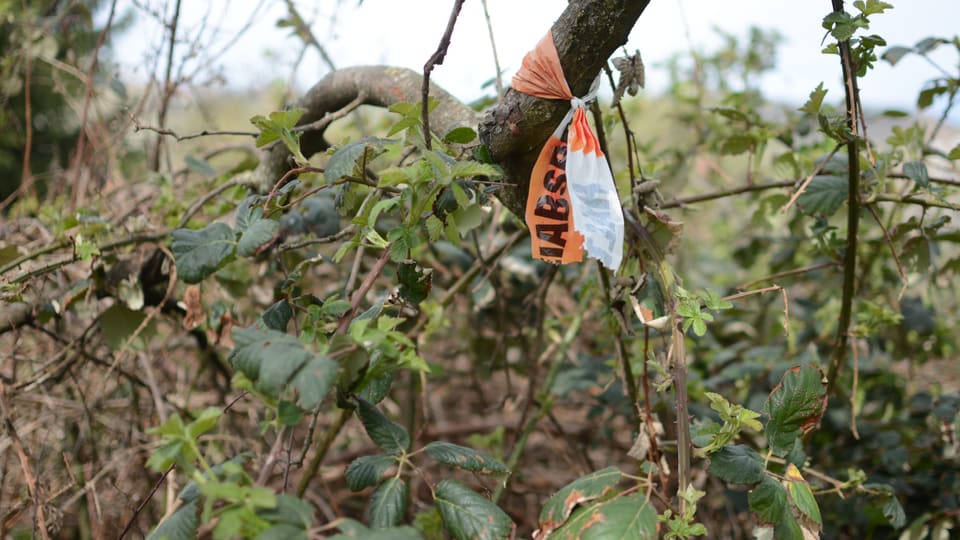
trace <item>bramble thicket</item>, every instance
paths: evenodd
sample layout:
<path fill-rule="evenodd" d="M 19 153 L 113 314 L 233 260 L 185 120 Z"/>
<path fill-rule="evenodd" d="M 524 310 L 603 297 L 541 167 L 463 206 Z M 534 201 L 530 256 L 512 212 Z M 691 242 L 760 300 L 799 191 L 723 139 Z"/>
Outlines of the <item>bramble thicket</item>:
<path fill-rule="evenodd" d="M 330 70 L 304 93 L 279 82 L 242 96 L 216 87 L 215 19 L 197 27 L 180 26 L 180 1 L 119 4 L 115 2 L 0 2 L 0 198 L 0 538 L 354 538 L 358 539 L 857 538 L 948 539 L 960 528 L 960 366 L 958 355 L 960 131 L 948 120 L 960 90 L 960 36 L 921 36 L 912 44 L 888 43 L 870 23 L 899 16 L 891 3 L 873 0 L 823 2 L 822 50 L 836 65 L 822 80 L 843 80 L 842 96 L 814 86 L 800 108 L 765 98 L 758 81 L 777 67 L 777 34 L 761 29 L 724 37 L 718 50 L 691 50 L 658 67 L 621 47 L 650 0 L 571 0 L 547 34 L 569 95 L 583 98 L 599 80 L 596 100 L 540 98 L 497 74 L 484 99 L 466 104 L 429 80 L 457 35 L 462 0 L 421 8 L 451 10 L 446 28 L 401 29 L 436 33 L 437 49 L 420 71 L 384 66 L 338 67 L 298 2 L 284 1 L 281 21 L 300 53 L 321 56 Z M 921 58 L 932 66 L 912 111 L 863 109 L 860 98 L 879 62 L 895 66 L 906 58 Z M 111 59 L 113 40 L 139 17 L 163 27 L 163 43 L 154 52 L 156 79 L 134 87 Z M 595 259 L 611 233 L 623 234 L 602 264 Z M 642 90 L 652 76 L 668 82 L 662 95 Z M 583 199 L 585 183 L 610 174 L 609 192 L 598 183 Z M 580 260 L 574 231 L 585 232 L 586 257 Z M 550 138 L 570 111 L 574 127 Z"/>

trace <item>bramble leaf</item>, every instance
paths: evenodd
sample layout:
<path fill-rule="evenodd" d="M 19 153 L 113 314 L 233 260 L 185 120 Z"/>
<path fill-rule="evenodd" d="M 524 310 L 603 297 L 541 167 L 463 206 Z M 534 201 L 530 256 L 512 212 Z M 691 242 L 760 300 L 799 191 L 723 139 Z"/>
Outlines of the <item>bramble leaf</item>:
<path fill-rule="evenodd" d="M 500 473 L 510 472 L 505 464 L 483 452 L 478 450 L 442 441 L 436 441 L 426 445 L 423 449 L 426 454 L 438 462 L 448 465 L 483 474 Z"/>
<path fill-rule="evenodd" d="M 476 493 L 454 479 L 445 479 L 438 484 L 435 491 L 435 503 L 444 525 L 453 536 L 459 540 L 495 540 L 508 538 L 514 525 L 508 515 L 492 502 Z"/>
<path fill-rule="evenodd" d="M 345 475 L 348 487 L 352 491 L 359 491 L 370 486 L 376 485 L 387 470 L 396 463 L 396 457 L 390 454 L 374 454 L 376 455 L 362 456 L 351 462 L 346 471 Z"/>
<path fill-rule="evenodd" d="M 372 496 L 370 510 L 370 526 L 375 529 L 383 529 L 398 525 L 403 519 L 406 512 L 409 490 L 409 485 L 399 478 L 393 477 L 384 481 L 377 489 Z"/>
<path fill-rule="evenodd" d="M 751 484 L 762 481 L 765 469 L 763 459 L 757 452 L 744 445 L 728 445 L 710 455 L 710 464 L 708 472 L 728 482 L 738 484 Z"/>
<path fill-rule="evenodd" d="M 200 230 L 180 229 L 172 231 L 172 239 L 171 250 L 173 254 L 179 278 L 188 283 L 197 283 L 219 270 L 232 256 L 236 247 L 235 235 L 232 229 L 225 224 L 217 222 L 209 225 Z"/>
<path fill-rule="evenodd" d="M 410 441 L 409 435 L 403 427 L 386 417 L 378 408 L 366 401 L 358 398 L 357 402 L 358 406 L 357 413 L 370 439 L 380 448 L 386 452 L 393 453 L 399 453 L 405 451 L 409 447 Z"/>
<path fill-rule="evenodd" d="M 551 532 L 564 524 L 573 512 L 576 506 L 602 497 L 612 492 L 623 475 L 617 467 L 608 467 L 582 477 L 566 485 L 549 498 L 543 507 L 539 516 L 539 534 L 545 537 Z"/>
<path fill-rule="evenodd" d="M 826 406 L 826 386 L 824 374 L 818 367 L 811 365 L 803 365 L 789 369 L 764 404 L 764 411 L 769 419 L 765 428 L 769 446 L 777 456 L 784 456 L 793 448 L 794 442 L 799 436 L 818 425 Z"/>
<path fill-rule="evenodd" d="M 658 514 L 642 492 L 628 495 L 597 503 L 578 509 L 563 526 L 552 532 L 549 538 L 559 540 L 605 540 L 609 538 L 639 540 L 658 538 Z M 537 534 L 534 538 L 545 538 Z"/>

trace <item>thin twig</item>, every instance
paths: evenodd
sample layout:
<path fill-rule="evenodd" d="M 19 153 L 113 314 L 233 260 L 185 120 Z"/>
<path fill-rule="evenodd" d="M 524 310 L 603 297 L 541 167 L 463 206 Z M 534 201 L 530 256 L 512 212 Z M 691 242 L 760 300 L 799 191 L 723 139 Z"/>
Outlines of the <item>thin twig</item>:
<path fill-rule="evenodd" d="M 900 259 L 898 255 L 892 239 L 887 229 L 882 222 L 873 204 L 867 204 L 865 206 L 881 229 L 885 240 L 896 265 L 900 277 L 903 283 L 898 296 L 899 301 L 902 297 L 906 290 L 908 282 L 907 277 Z"/>
<path fill-rule="evenodd" d="M 690 204 L 708 201 L 732 196 L 750 192 L 756 192 L 765 190 L 789 187 L 796 184 L 796 180 L 783 180 L 760 184 L 749 184 L 730 189 L 710 193 L 687 197 L 675 198 L 660 204 L 660 209 L 667 209 L 677 207 L 681 207 Z"/>
<path fill-rule="evenodd" d="M 333 122 L 346 116 L 357 108 L 365 103 L 367 96 L 365 91 L 360 90 L 356 98 L 339 110 L 325 113 L 323 117 L 313 122 L 306 124 L 294 127 L 292 131 L 296 132 L 317 131 L 321 131 L 325 129 Z"/>
<path fill-rule="evenodd" d="M 799 197 L 806 189 L 816 175 L 820 173 L 823 168 L 828 164 L 833 156 L 842 146 L 841 144 L 837 144 L 831 151 L 826 158 L 821 161 L 819 165 L 807 176 L 791 197 L 787 204 L 781 209 L 781 213 L 785 213 L 789 210 Z"/>
<path fill-rule="evenodd" d="M 0 413 L 8 436 L 17 454 L 20 463 L 28 493 L 34 503 L 36 519 L 35 524 L 35 530 L 39 530 L 40 536 L 46 540 L 50 538 L 47 527 L 43 505 L 39 492 L 39 482 L 33 471 L 30 458 L 25 449 L 13 423 L 12 418 L 6 407 L 4 396 L 6 392 L 5 386 L 0 381 Z"/>
<path fill-rule="evenodd" d="M 953 204 L 948 202 L 920 196 L 902 196 L 886 194 L 878 194 L 870 197 L 868 204 L 871 202 L 889 202 L 905 204 L 911 204 L 918 205 L 924 208 L 942 208 L 956 211 L 960 211 L 960 205 Z"/>
<path fill-rule="evenodd" d="M 496 73 L 496 91 L 497 89 L 498 102 L 502 100 L 503 96 L 502 72 L 498 56 L 492 24 L 487 4 L 487 0 L 481 0 L 482 6 L 490 40 L 491 47 Z"/>
<path fill-rule="evenodd" d="M 739 285 L 735 287 L 738 290 L 744 290 L 762 282 L 768 281 L 772 281 L 791 276 L 798 275 L 834 266 L 838 263 L 831 261 L 820 263 L 800 268 L 790 270 L 774 274 Z"/>
<path fill-rule="evenodd" d="M 159 135 L 172 137 L 178 142 L 209 136 L 241 136 L 254 138 L 258 136 L 258 132 L 251 131 L 229 130 L 205 130 L 185 135 L 181 135 L 170 129 L 142 125 L 134 118 L 132 118 L 134 122 L 134 132 L 145 131 L 153 132 Z"/>
<path fill-rule="evenodd" d="M 353 412 L 349 409 L 342 409 L 335 422 L 327 430 L 322 441 L 318 447 L 316 453 L 309 462 L 301 478 L 297 488 L 297 496 L 302 497 L 310 483 L 316 475 L 320 465 L 325 457 L 337 436 Z"/>
<path fill-rule="evenodd" d="M 422 113 L 423 135 L 426 149 L 431 151 L 432 147 L 431 135 L 429 127 L 429 110 L 428 103 L 429 95 L 430 75 L 435 66 L 442 64 L 448 49 L 455 24 L 463 4 L 464 0 L 454 0 L 454 4 L 445 30 L 437 49 L 431 56 L 425 64 L 423 70 L 422 95 Z"/>

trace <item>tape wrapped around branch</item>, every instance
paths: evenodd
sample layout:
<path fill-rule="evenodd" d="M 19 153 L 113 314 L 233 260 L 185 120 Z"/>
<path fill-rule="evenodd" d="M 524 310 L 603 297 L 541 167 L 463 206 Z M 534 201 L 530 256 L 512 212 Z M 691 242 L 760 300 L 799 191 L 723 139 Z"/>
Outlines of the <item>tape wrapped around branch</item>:
<path fill-rule="evenodd" d="M 571 102 L 570 110 L 544 146 L 532 171 L 525 215 L 531 235 L 533 257 L 559 264 L 581 261 L 584 254 L 597 259 L 606 267 L 615 271 L 622 260 L 624 229 L 622 209 L 609 166 L 585 114 L 585 105 L 595 98 L 600 77 L 595 81 L 587 95 L 580 98 L 573 96 L 564 75 L 552 36 L 549 32 L 524 58 L 521 68 L 513 78 L 513 89 L 544 99 L 561 99 Z"/>

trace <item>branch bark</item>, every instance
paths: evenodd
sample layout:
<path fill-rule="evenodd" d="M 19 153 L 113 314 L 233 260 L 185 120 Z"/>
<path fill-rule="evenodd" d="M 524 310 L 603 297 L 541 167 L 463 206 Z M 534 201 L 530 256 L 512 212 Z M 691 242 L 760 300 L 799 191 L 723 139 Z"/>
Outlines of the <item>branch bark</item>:
<path fill-rule="evenodd" d="M 570 107 L 567 102 L 544 100 L 510 90 L 499 104 L 480 121 L 478 130 L 481 140 L 488 148 L 494 161 L 502 167 L 513 186 L 502 189 L 497 196 L 518 216 L 523 216 L 530 172 L 543 145 Z M 614 51 L 626 42 L 631 29 L 648 4 L 650 0 L 572 0 L 551 28 L 568 85 L 575 95 L 583 95 Z M 338 70 L 327 75 L 293 105 L 307 110 L 298 124 L 308 124 L 346 106 L 361 95 L 364 104 L 387 107 L 396 103 L 420 101 L 421 74 L 408 69 L 383 66 L 364 66 Z M 478 127 L 478 114 L 436 85 L 431 84 L 430 95 L 440 102 L 431 114 L 430 123 L 435 133 L 444 133 L 456 127 Z M 275 144 L 265 152 L 259 165 L 250 182 L 264 192 L 292 166 L 286 148 Z M 305 132 L 300 142 L 304 155 L 309 156 L 327 147 L 322 131 Z"/>

